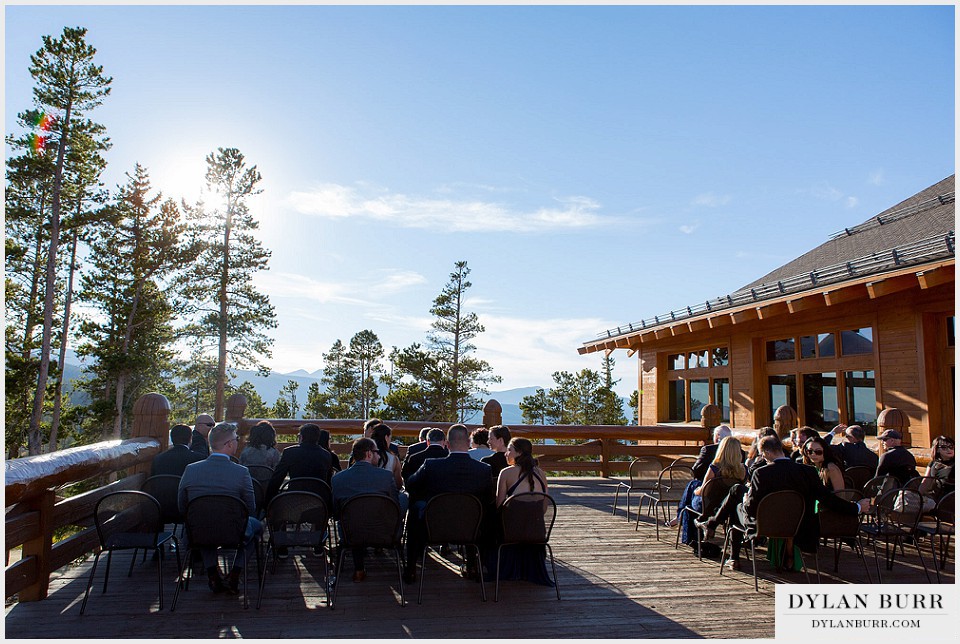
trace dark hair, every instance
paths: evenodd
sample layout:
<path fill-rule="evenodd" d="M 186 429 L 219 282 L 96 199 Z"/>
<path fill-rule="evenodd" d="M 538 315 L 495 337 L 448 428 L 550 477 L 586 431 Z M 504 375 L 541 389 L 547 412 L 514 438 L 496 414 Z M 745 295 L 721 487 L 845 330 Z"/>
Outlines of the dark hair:
<path fill-rule="evenodd" d="M 778 435 L 770 435 L 766 436 L 763 436 L 758 443 L 758 448 L 761 453 L 766 452 L 774 452 L 779 451 L 782 453 L 783 449 L 783 445 Z"/>
<path fill-rule="evenodd" d="M 479 428 L 474 431 L 471 435 L 472 442 L 478 445 L 488 446 L 488 442 L 489 432 L 486 428 Z"/>
<path fill-rule="evenodd" d="M 320 429 L 318 440 L 318 444 L 325 449 L 329 451 L 330 449 L 330 432 L 325 429 Z"/>
<path fill-rule="evenodd" d="M 430 428 L 429 427 L 425 427 L 420 430 L 418 438 L 419 438 L 419 441 L 425 441 L 427 440 L 427 436 L 430 430 Z"/>
<path fill-rule="evenodd" d="M 173 445 L 189 445 L 192 437 L 192 429 L 190 426 L 183 424 L 177 424 L 170 428 L 170 440 Z"/>
<path fill-rule="evenodd" d="M 758 432 L 756 437 L 752 443 L 748 453 L 748 459 L 754 459 L 758 456 L 759 450 L 759 443 L 761 439 L 767 436 L 776 436 L 779 440 L 779 435 L 775 429 L 771 427 L 762 427 Z"/>
<path fill-rule="evenodd" d="M 440 443 L 445 439 L 445 435 L 442 429 L 436 428 L 431 428 L 428 433 L 427 441 L 432 444 L 436 444 Z"/>
<path fill-rule="evenodd" d="M 520 478 L 527 477 L 529 481 L 530 491 L 533 491 L 534 485 L 532 473 L 538 462 L 532 455 L 532 444 L 530 440 L 520 437 L 512 439 L 509 444 L 515 451 L 514 463 L 521 469 Z"/>
<path fill-rule="evenodd" d="M 378 465 L 383 468 L 388 461 L 389 449 L 389 438 L 392 432 L 390 427 L 382 423 L 374 426 L 371 437 L 380 453 Z"/>
<path fill-rule="evenodd" d="M 352 448 L 352 459 L 355 463 L 363 460 L 366 454 L 377 449 L 377 445 L 372 439 L 363 437 L 354 441 Z"/>
<path fill-rule="evenodd" d="M 373 417 L 364 422 L 363 429 L 364 435 L 378 425 L 382 424 L 382 421 L 378 418 Z"/>
<path fill-rule="evenodd" d="M 266 448 L 273 448 L 276 444 L 276 431 L 270 422 L 266 421 L 261 421 L 252 427 L 249 433 L 247 444 L 252 447 L 258 447 L 262 446 Z"/>
<path fill-rule="evenodd" d="M 940 454 L 939 450 L 944 447 L 948 447 L 955 448 L 955 442 L 953 438 L 941 434 L 940 436 L 936 437 L 932 443 L 931 454 L 931 461 L 936 462 L 946 462 Z"/>
<path fill-rule="evenodd" d="M 822 438 L 818 436 L 809 439 L 804 443 L 802 447 L 803 463 L 809 465 L 813 465 L 807 454 L 808 449 L 813 445 L 819 446 L 823 451 L 823 464 L 821 469 L 826 470 L 829 464 L 832 463 L 843 469 L 840 463 L 829 444 Z"/>
<path fill-rule="evenodd" d="M 511 439 L 511 435 L 509 427 L 505 425 L 499 425 L 492 427 L 489 431 L 489 435 L 493 436 L 501 440 L 508 445 Z"/>
<path fill-rule="evenodd" d="M 308 423 L 301 426 L 299 430 L 299 436 L 301 444 L 313 445 L 317 445 L 319 441 L 320 429 L 316 424 Z"/>
<path fill-rule="evenodd" d="M 820 437 L 819 431 L 814 428 L 807 426 L 801 426 L 797 431 L 798 438 L 799 437 L 807 436 L 805 437 L 804 442 L 809 438 Z"/>

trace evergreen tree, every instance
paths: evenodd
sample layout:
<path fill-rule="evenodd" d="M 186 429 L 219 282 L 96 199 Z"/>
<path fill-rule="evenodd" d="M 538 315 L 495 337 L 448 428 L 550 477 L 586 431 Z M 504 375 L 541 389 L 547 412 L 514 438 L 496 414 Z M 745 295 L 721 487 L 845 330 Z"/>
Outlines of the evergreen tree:
<path fill-rule="evenodd" d="M 259 225 L 249 211 L 248 199 L 262 191 L 257 187 L 261 177 L 255 166 L 247 167 L 244 157 L 236 148 L 221 148 L 207 156 L 207 186 L 217 194 L 222 203 L 213 209 L 201 202 L 187 209 L 194 261 L 184 280 L 185 295 L 198 319 L 184 330 L 195 346 L 204 351 L 217 349 L 217 382 L 214 406 L 214 418 L 222 421 L 228 367 L 255 367 L 263 376 L 269 372 L 261 360 L 271 357 L 272 339 L 264 332 L 276 327 L 275 313 L 267 295 L 255 290 L 252 275 L 267 268 L 270 254 L 253 235 Z"/>
<path fill-rule="evenodd" d="M 527 424 L 544 425 L 548 424 L 548 419 L 552 420 L 551 416 L 551 402 L 545 390 L 541 388 L 537 388 L 534 394 L 526 396 L 520 401 L 519 406 L 521 410 L 523 422 Z"/>
<path fill-rule="evenodd" d="M 436 353 L 424 349 L 420 344 L 415 343 L 402 350 L 393 347 L 389 359 L 393 367 L 392 374 L 383 378 L 389 388 L 389 392 L 384 398 L 386 408 L 384 415 L 392 419 L 403 420 L 444 421 L 441 412 L 448 401 L 449 381 L 444 375 L 443 365 Z"/>
<path fill-rule="evenodd" d="M 325 388 L 325 393 L 319 406 L 316 410 L 320 412 L 321 417 L 340 419 L 353 418 L 356 412 L 359 380 L 356 362 L 342 342 L 338 339 L 334 342 L 329 352 L 323 355 L 324 365 L 323 374 L 321 381 Z"/>
<path fill-rule="evenodd" d="M 193 350 L 187 360 L 176 360 L 174 368 L 175 377 L 180 383 L 167 396 L 171 404 L 171 418 L 187 424 L 192 424 L 197 415 L 207 412 L 213 408 L 217 381 L 217 366 L 216 361 L 203 355 L 199 350 Z"/>
<path fill-rule="evenodd" d="M 374 332 L 370 330 L 363 330 L 351 337 L 348 354 L 350 358 L 356 365 L 358 373 L 358 388 L 355 396 L 357 417 L 365 419 L 373 416 L 379 399 L 377 387 L 377 378 L 383 371 L 380 363 L 384 356 L 384 351 L 382 345 Z"/>
<path fill-rule="evenodd" d="M 280 389 L 279 396 L 284 399 L 290 414 L 285 417 L 294 419 L 299 418 L 300 406 L 296 395 L 300 385 L 297 381 L 291 379 Z"/>
<path fill-rule="evenodd" d="M 74 147 L 77 138 L 73 126 L 84 119 L 86 112 L 98 106 L 109 93 L 112 79 L 103 75 L 103 68 L 92 62 L 97 50 L 85 42 L 86 28 L 65 28 L 59 39 L 44 35 L 42 48 L 31 57 L 30 72 L 35 82 L 33 93 L 38 112 L 56 116 L 49 125 L 49 139 L 56 151 L 50 195 L 49 236 L 45 267 L 42 334 L 36 387 L 28 430 L 29 454 L 39 454 L 42 446 L 40 429 L 50 365 L 50 355 L 53 339 L 56 280 L 64 181 L 64 169 L 68 151 Z"/>
<path fill-rule="evenodd" d="M 288 400 L 282 394 L 276 401 L 272 409 L 272 417 L 277 418 L 286 419 L 291 417 L 291 409 Z"/>
<path fill-rule="evenodd" d="M 631 394 L 629 400 L 629 405 L 632 412 L 632 419 L 630 424 L 635 425 L 639 425 L 639 390 L 634 390 Z"/>
<path fill-rule="evenodd" d="M 326 413 L 329 408 L 329 399 L 325 392 L 321 392 L 318 382 L 313 382 L 308 386 L 305 405 L 304 407 L 305 417 L 318 419 L 326 418 Z"/>

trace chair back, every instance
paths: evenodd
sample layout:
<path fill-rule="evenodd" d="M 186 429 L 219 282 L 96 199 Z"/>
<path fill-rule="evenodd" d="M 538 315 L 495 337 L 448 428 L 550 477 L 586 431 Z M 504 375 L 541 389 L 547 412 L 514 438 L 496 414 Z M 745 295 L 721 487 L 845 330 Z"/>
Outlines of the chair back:
<path fill-rule="evenodd" d="M 857 502 L 866 497 L 860 489 L 854 489 L 844 488 L 846 489 L 837 490 L 833 492 L 834 495 L 847 501 L 853 502 Z"/>
<path fill-rule="evenodd" d="M 867 481 L 863 487 L 864 498 L 876 498 L 891 490 L 896 489 L 899 485 L 897 479 L 890 475 L 883 475 L 874 477 Z"/>
<path fill-rule="evenodd" d="M 844 515 L 831 510 L 820 503 L 817 510 L 821 538 L 857 537 L 862 519 L 861 515 Z M 851 502 L 856 502 L 865 497 L 859 489 L 842 489 L 834 492 L 835 496 Z"/>
<path fill-rule="evenodd" d="M 880 525 L 892 525 L 905 530 L 914 531 L 923 514 L 923 496 L 915 490 L 901 488 L 887 491 L 876 500 L 876 512 L 877 520 Z"/>
<path fill-rule="evenodd" d="M 163 523 L 183 523 L 183 515 L 178 506 L 178 493 L 181 477 L 174 475 L 155 475 L 146 479 L 141 487 L 141 491 L 148 493 L 160 503 L 161 509 L 161 516 Z"/>
<path fill-rule="evenodd" d="M 266 485 L 256 479 L 251 477 L 253 487 L 256 513 L 258 518 L 262 517 L 266 507 Z"/>
<path fill-rule="evenodd" d="M 246 466 L 248 469 L 252 478 L 257 481 L 261 482 L 262 485 L 266 486 L 269 482 L 273 475 L 274 469 L 265 465 L 256 465 L 252 464 Z"/>
<path fill-rule="evenodd" d="M 658 474 L 657 487 L 662 495 L 667 492 L 673 492 L 678 495 L 683 492 L 687 485 L 693 478 L 693 471 L 692 467 L 685 465 L 670 465 L 665 468 Z"/>
<path fill-rule="evenodd" d="M 479 499 L 472 495 L 460 493 L 444 493 L 433 497 L 426 504 L 424 515 L 428 543 L 470 544 L 476 542 L 479 537 L 483 514 L 483 508 Z"/>
<path fill-rule="evenodd" d="M 191 547 L 237 547 L 244 543 L 249 513 L 243 502 L 238 498 L 226 495 L 204 495 L 192 499 L 187 505 L 185 521 L 186 534 Z"/>
<path fill-rule="evenodd" d="M 875 468 L 871 468 L 866 466 L 852 466 L 845 469 L 843 472 L 845 483 L 847 488 L 862 490 L 864 486 L 875 474 Z"/>
<path fill-rule="evenodd" d="M 942 496 L 935 509 L 934 514 L 939 523 L 953 525 L 955 525 L 955 492 L 952 491 Z"/>
<path fill-rule="evenodd" d="M 903 488 L 917 491 L 923 495 L 933 499 L 938 500 L 943 495 L 943 484 L 941 480 L 932 476 L 922 476 L 911 479 L 904 484 Z"/>
<path fill-rule="evenodd" d="M 767 495 L 762 498 L 758 506 L 756 520 L 756 533 L 760 536 L 764 536 L 772 538 L 789 538 L 795 536 L 805 514 L 805 501 L 803 495 L 795 490 L 781 490 Z"/>
<path fill-rule="evenodd" d="M 556 517 L 557 508 L 554 499 L 548 495 L 540 492 L 525 492 L 507 498 L 501 507 L 500 512 L 504 543 L 546 544 L 549 540 Z"/>
<path fill-rule="evenodd" d="M 675 459 L 671 462 L 671 465 L 683 465 L 691 467 L 696 463 L 697 458 L 696 456 L 684 455 L 686 456 L 681 456 Z"/>
<path fill-rule="evenodd" d="M 327 505 L 319 495 L 303 491 L 289 491 L 280 493 L 270 501 L 266 514 L 266 521 L 270 529 L 271 533 L 290 530 L 296 531 L 319 532 L 325 532 L 328 526 L 329 514 Z"/>
<path fill-rule="evenodd" d="M 660 461 L 656 457 L 648 456 L 641 456 L 631 462 L 629 470 L 629 475 L 631 487 L 635 487 L 639 484 L 646 482 L 652 486 L 656 481 L 663 467 Z"/>
<path fill-rule="evenodd" d="M 118 491 L 106 495 L 97 502 L 94 509 L 94 519 L 101 548 L 122 547 L 123 535 L 156 535 L 162 531 L 161 510 L 159 502 L 149 494 L 141 491 Z"/>
<path fill-rule="evenodd" d="M 343 534 L 341 545 L 348 547 L 394 547 L 398 544 L 402 525 L 400 506 L 394 499 L 379 494 L 364 494 L 352 497 L 345 502 L 340 512 L 340 524 Z"/>
<path fill-rule="evenodd" d="M 701 491 L 702 506 L 701 515 L 705 517 L 712 516 L 722 503 L 730 489 L 734 485 L 742 482 L 734 478 L 726 477 L 714 477 L 705 483 Z"/>
<path fill-rule="evenodd" d="M 319 496 L 327 503 L 328 508 L 332 506 L 332 491 L 330 485 L 322 479 L 314 477 L 296 477 L 288 480 L 280 487 L 281 491 L 301 491 L 310 492 Z"/>

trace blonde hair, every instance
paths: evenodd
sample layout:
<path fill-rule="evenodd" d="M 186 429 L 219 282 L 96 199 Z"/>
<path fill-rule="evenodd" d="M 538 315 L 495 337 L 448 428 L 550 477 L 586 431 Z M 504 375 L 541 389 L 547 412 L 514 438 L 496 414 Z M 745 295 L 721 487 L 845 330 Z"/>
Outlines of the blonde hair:
<path fill-rule="evenodd" d="M 742 453 L 740 443 L 738 439 L 732 436 L 728 436 L 721 441 L 715 458 L 713 464 L 717 466 L 719 470 L 718 476 L 723 477 L 734 478 L 738 480 L 743 480 L 747 474 L 742 462 Z"/>

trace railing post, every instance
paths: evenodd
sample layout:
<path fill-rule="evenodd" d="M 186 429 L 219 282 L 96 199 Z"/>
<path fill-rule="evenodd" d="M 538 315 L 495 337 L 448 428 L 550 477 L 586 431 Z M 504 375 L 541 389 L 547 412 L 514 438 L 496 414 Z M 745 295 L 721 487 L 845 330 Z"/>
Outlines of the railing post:
<path fill-rule="evenodd" d="M 610 464 L 611 458 L 611 453 L 610 440 L 616 440 L 614 439 L 609 439 L 609 440 L 601 438 L 600 441 L 601 446 L 600 463 L 600 473 L 602 477 L 609 478 L 611 474 Z"/>
<path fill-rule="evenodd" d="M 909 432 L 909 419 L 906 414 L 897 408 L 887 408 L 882 410 L 877 419 L 877 428 L 878 436 L 882 434 L 885 430 L 890 429 L 898 431 L 902 437 L 902 443 L 904 447 L 910 447 L 912 442 Z M 881 446 L 885 448 L 885 444 L 881 442 Z"/>
<path fill-rule="evenodd" d="M 502 425 L 502 407 L 499 402 L 494 399 L 490 399 L 485 404 L 483 408 L 483 426 L 489 429 L 490 428 L 498 425 Z"/>
<path fill-rule="evenodd" d="M 248 403 L 246 397 L 240 393 L 235 393 L 228 398 L 226 405 L 225 422 L 236 423 L 239 441 L 237 447 L 237 457 L 246 445 L 248 430 L 244 422 L 244 415 Z"/>
<path fill-rule="evenodd" d="M 168 400 L 162 394 L 156 393 L 142 395 L 134 404 L 133 413 L 133 424 L 131 432 L 131 438 L 148 437 L 156 439 L 160 446 L 161 452 L 165 450 L 169 443 L 169 416 L 171 408 Z M 144 473 L 149 475 L 151 463 L 147 462 L 134 466 L 133 473 Z"/>
<path fill-rule="evenodd" d="M 38 533 L 36 537 L 24 542 L 22 546 L 22 558 L 35 557 L 37 561 L 35 581 L 19 593 L 19 601 L 38 601 L 47 598 L 50 574 L 50 564 L 53 534 L 53 514 L 56 497 L 54 489 L 48 489 L 26 502 L 28 509 L 39 512 Z"/>

